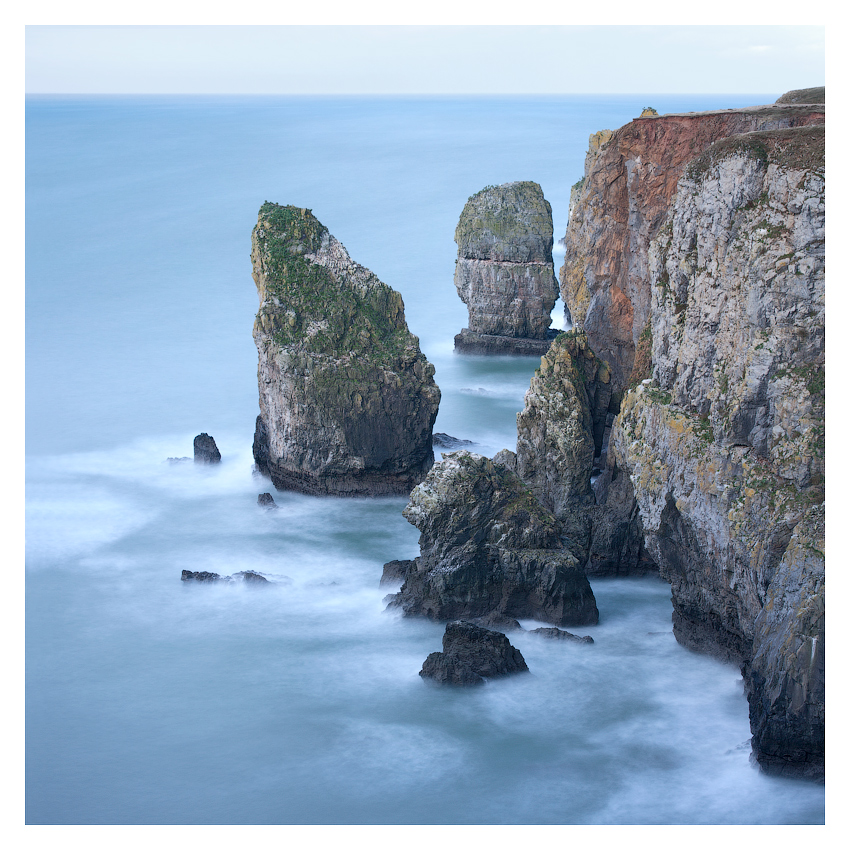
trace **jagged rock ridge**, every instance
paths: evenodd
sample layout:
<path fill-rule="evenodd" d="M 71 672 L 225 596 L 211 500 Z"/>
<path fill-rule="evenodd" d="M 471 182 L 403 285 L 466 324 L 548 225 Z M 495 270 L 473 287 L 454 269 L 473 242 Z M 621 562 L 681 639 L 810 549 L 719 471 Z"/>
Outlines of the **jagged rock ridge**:
<path fill-rule="evenodd" d="M 405 577 L 403 586 L 389 604 L 401 608 L 405 615 L 447 620 L 485 617 L 506 618 L 530 618 L 565 626 L 595 624 L 598 620 L 598 612 L 590 585 L 578 562 L 562 545 L 558 523 L 511 470 L 484 457 L 464 450 L 445 454 L 413 492 L 403 515 L 420 530 L 420 557 L 392 568 Z"/>
<path fill-rule="evenodd" d="M 307 209 L 266 203 L 262 207 L 252 235 L 252 265 L 260 301 L 253 332 L 259 355 L 258 375 L 260 410 L 256 425 L 253 455 L 260 470 L 270 476 L 276 488 L 323 494 L 351 495 L 408 494 L 433 465 L 432 430 L 441 395 L 433 379 L 434 368 L 421 353 L 417 339 L 407 328 L 402 297 L 367 269 L 352 261 L 342 244 Z"/>

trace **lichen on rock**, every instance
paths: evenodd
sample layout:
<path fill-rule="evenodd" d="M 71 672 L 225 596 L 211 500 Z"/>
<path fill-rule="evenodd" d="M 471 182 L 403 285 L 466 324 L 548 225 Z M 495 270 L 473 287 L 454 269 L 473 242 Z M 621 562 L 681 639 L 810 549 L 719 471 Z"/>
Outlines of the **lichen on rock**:
<path fill-rule="evenodd" d="M 407 329 L 401 295 L 379 280 L 372 272 L 352 261 L 342 244 L 307 209 L 264 203 L 252 234 L 252 263 L 260 304 L 253 329 L 259 355 L 258 377 L 260 404 L 254 443 L 255 462 L 279 489 L 347 495 L 406 494 L 424 477 L 434 460 L 430 441 L 441 394 L 433 379 L 434 369 L 420 351 L 417 338 Z"/>
<path fill-rule="evenodd" d="M 469 327 L 455 338 L 458 350 L 504 353 L 543 353 L 547 347 L 551 313 L 557 298 L 557 286 L 552 258 L 553 232 L 551 208 L 538 184 L 526 181 L 485 188 L 468 199 L 454 234 L 458 249 L 454 280 L 459 295 L 469 309 Z"/>
<path fill-rule="evenodd" d="M 472 452 L 462 451 L 445 454 L 413 492 L 403 515 L 420 530 L 420 555 L 406 572 L 404 585 L 390 604 L 406 613 L 441 620 L 490 616 L 537 619 L 557 625 L 581 625 L 597 623 L 598 612 L 589 582 L 575 558 L 562 545 L 559 525 L 554 516 L 540 504 L 526 485 L 509 469 Z"/>

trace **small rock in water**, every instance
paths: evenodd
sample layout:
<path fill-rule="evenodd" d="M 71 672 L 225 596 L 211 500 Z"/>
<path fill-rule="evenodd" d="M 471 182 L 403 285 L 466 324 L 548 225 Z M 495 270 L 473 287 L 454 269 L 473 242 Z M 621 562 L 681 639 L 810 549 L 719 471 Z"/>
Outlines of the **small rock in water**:
<path fill-rule="evenodd" d="M 221 462 L 221 455 L 217 447 L 214 439 L 206 433 L 202 433 L 194 438 L 194 462 L 206 464 Z"/>
<path fill-rule="evenodd" d="M 183 570 L 181 576 L 181 581 L 213 582 L 224 581 L 231 581 L 230 577 L 223 577 L 216 573 L 204 571 L 199 571 L 195 572 L 187 570 Z"/>
<path fill-rule="evenodd" d="M 504 634 L 463 621 L 455 621 L 447 624 L 443 639 L 443 652 L 430 653 L 418 675 L 439 683 L 465 686 L 483 684 L 488 679 L 529 671 L 521 652 L 512 646 Z"/>
<path fill-rule="evenodd" d="M 188 462 L 192 460 L 191 458 L 183 456 L 185 457 L 168 457 L 166 461 L 170 464 L 176 464 Z"/>
<path fill-rule="evenodd" d="M 475 445 L 472 441 L 454 437 L 444 433 L 438 432 L 433 434 L 432 439 L 432 446 L 439 448 L 457 448 L 468 445 Z"/>
<path fill-rule="evenodd" d="M 278 507 L 274 501 L 273 496 L 269 493 L 263 493 L 258 496 L 257 503 L 260 506 L 269 509 L 277 509 Z"/>
<path fill-rule="evenodd" d="M 537 634 L 547 639 L 566 640 L 584 643 L 594 643 L 593 638 L 589 636 L 577 636 L 565 630 L 554 628 L 541 628 L 530 630 L 530 634 Z"/>
<path fill-rule="evenodd" d="M 232 577 L 234 579 L 238 578 L 247 583 L 257 583 L 255 584 L 269 583 L 265 577 L 251 570 L 234 573 Z"/>

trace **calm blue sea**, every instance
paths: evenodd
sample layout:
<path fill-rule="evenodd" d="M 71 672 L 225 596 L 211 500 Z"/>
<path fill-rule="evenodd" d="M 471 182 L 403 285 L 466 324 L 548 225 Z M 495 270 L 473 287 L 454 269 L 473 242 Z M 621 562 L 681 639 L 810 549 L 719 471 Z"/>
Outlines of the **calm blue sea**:
<path fill-rule="evenodd" d="M 280 511 L 262 512 L 255 500 L 270 484 L 252 476 L 251 440 L 258 407 L 252 321 L 258 303 L 249 260 L 251 230 L 264 200 L 309 207 L 359 262 L 403 294 L 408 323 L 435 368 L 443 399 L 435 430 L 474 441 L 483 455 L 516 445 L 515 419 L 537 359 L 456 357 L 451 342 L 467 318 L 453 285 L 454 229 L 467 197 L 488 184 L 534 179 L 552 204 L 557 240 L 566 230 L 570 186 L 581 178 L 589 133 L 621 126 L 650 105 L 662 113 L 770 103 L 778 93 L 758 95 L 495 98 L 29 97 L 26 109 L 26 634 L 26 807 L 30 824 L 748 824 L 823 823 L 823 787 L 762 776 L 750 763 L 747 706 L 738 669 L 685 651 L 672 638 L 670 588 L 658 579 L 593 581 L 601 615 L 592 646 L 557 645 L 526 635 L 512 636 L 533 673 L 464 693 L 426 687 L 417 674 L 427 654 L 440 648 L 442 625 L 385 614 L 379 579 L 384 561 L 416 556 L 418 533 L 400 515 L 406 499 L 344 500 L 275 492 Z M 260 571 L 274 582 L 267 588 L 185 586 L 180 570 Z M 168 457 L 192 455 L 192 438 L 203 430 L 215 436 L 224 460 L 215 470 L 165 462 Z"/>

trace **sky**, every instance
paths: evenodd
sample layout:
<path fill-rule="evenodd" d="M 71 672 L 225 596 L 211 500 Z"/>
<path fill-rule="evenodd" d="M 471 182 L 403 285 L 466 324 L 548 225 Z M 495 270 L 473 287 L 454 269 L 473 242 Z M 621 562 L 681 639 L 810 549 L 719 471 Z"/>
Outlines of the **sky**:
<path fill-rule="evenodd" d="M 26 93 L 431 94 L 708 93 L 784 92 L 791 89 L 825 85 L 825 26 L 656 25 L 571 25 L 539 23 L 527 25 L 487 26 L 406 25 L 184 26 L 27 25 L 25 32 Z"/>

